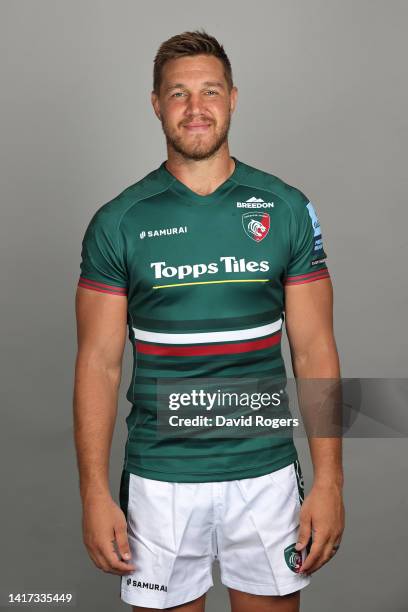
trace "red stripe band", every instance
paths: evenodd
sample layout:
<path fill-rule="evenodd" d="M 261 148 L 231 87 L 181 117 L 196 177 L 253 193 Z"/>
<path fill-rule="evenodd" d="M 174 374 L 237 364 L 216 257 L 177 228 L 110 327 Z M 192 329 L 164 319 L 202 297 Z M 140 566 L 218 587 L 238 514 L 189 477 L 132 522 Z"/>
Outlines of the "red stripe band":
<path fill-rule="evenodd" d="M 106 293 L 109 293 L 121 295 L 127 295 L 127 291 L 126 287 L 122 287 L 114 286 L 109 285 L 88 279 L 84 277 L 80 277 L 78 282 L 78 286 Z"/>
<path fill-rule="evenodd" d="M 284 284 L 288 284 L 290 285 L 304 283 L 309 282 L 320 279 L 326 278 L 330 276 L 328 270 L 320 270 L 312 274 L 293 276 L 287 278 Z"/>
<path fill-rule="evenodd" d="M 281 339 L 281 331 L 271 336 L 252 341 L 233 343 L 214 344 L 206 345 L 180 346 L 173 345 L 169 346 L 159 345 L 136 341 L 136 345 L 137 351 L 147 354 L 181 356 L 194 356 L 207 355 L 224 354 L 243 353 L 263 349 L 278 344 Z"/>

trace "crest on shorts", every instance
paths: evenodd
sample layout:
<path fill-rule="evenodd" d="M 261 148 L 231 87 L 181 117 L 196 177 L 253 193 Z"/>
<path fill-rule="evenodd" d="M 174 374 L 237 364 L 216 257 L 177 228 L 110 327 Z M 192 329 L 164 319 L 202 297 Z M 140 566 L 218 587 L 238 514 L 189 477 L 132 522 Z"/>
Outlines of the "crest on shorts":
<path fill-rule="evenodd" d="M 256 242 L 260 242 L 268 234 L 270 226 L 270 215 L 265 212 L 249 212 L 242 215 L 242 222 L 244 230 L 247 236 L 248 236 Z"/>
<path fill-rule="evenodd" d="M 297 551 L 295 548 L 296 543 L 295 543 L 285 548 L 284 553 L 285 560 L 287 565 L 294 573 L 298 573 L 300 568 L 302 564 L 302 558 L 301 551 Z"/>

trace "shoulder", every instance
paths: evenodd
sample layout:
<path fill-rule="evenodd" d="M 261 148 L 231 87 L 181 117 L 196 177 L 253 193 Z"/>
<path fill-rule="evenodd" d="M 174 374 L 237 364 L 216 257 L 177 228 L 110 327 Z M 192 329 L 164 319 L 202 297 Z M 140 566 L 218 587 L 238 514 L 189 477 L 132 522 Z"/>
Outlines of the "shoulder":
<path fill-rule="evenodd" d="M 237 180 L 240 184 L 263 190 L 273 195 L 283 201 L 286 205 L 296 216 L 304 211 L 309 203 L 309 199 L 300 188 L 293 185 L 281 178 L 267 171 L 263 170 L 242 162 L 240 162 L 240 171 Z"/>
<path fill-rule="evenodd" d="M 168 188 L 162 174 L 155 169 L 136 182 L 123 189 L 118 195 L 101 205 L 94 213 L 88 225 L 101 227 L 102 226 L 107 229 L 118 230 L 122 220 L 128 211 L 129 211 L 140 202 L 161 192 Z"/>

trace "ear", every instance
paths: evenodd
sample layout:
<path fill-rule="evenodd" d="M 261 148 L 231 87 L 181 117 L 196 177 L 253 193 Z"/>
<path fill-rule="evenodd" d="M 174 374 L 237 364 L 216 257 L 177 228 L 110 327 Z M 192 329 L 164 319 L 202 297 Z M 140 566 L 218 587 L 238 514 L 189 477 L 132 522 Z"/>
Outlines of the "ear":
<path fill-rule="evenodd" d="M 230 108 L 232 114 L 236 108 L 238 95 L 238 90 L 236 86 L 233 86 L 230 93 Z"/>
<path fill-rule="evenodd" d="M 160 106 L 159 99 L 157 95 L 153 90 L 151 93 L 151 102 L 155 113 L 158 119 L 161 120 Z"/>

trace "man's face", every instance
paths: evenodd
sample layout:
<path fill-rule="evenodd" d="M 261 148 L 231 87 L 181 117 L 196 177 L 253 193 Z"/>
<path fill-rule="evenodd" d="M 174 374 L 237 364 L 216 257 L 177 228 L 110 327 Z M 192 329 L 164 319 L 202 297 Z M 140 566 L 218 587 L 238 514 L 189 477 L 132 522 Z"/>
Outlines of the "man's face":
<path fill-rule="evenodd" d="M 160 120 L 168 145 L 186 159 L 199 160 L 210 158 L 227 140 L 231 117 L 236 105 L 237 91 L 236 86 L 229 93 L 222 62 L 217 57 L 206 55 L 196 55 L 170 60 L 163 65 L 160 95 L 152 94 L 152 103 L 156 114 Z"/>

